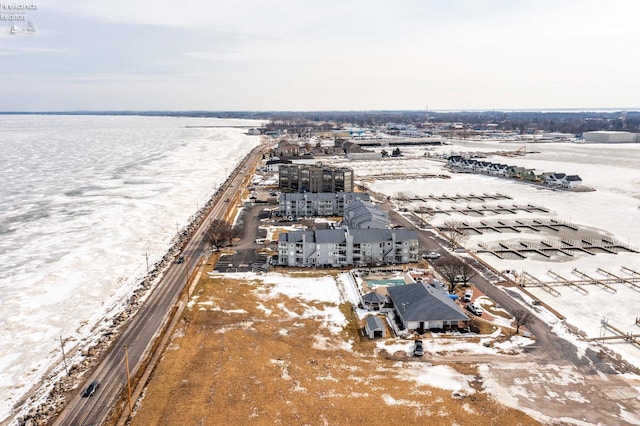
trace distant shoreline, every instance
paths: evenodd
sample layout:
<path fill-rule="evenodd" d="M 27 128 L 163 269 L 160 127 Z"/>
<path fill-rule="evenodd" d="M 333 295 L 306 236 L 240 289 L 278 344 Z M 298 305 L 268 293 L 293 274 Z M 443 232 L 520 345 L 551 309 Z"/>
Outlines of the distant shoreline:
<path fill-rule="evenodd" d="M 187 117 L 216 118 L 247 118 L 263 119 L 275 116 L 299 116 L 307 114 L 331 115 L 354 114 L 374 115 L 379 114 L 400 114 L 404 113 L 419 114 L 425 114 L 425 110 L 419 109 L 399 109 L 359 110 L 353 109 L 351 110 L 181 110 L 80 110 L 58 111 L 0 111 L 0 115 L 97 115 L 130 116 Z M 435 114 L 494 113 L 522 113 L 529 114 L 533 113 L 548 114 L 558 113 L 562 114 L 601 113 L 606 114 L 624 111 L 634 113 L 640 112 L 640 106 L 635 107 L 585 108 L 506 108 L 502 109 L 480 108 L 432 109 L 427 112 Z"/>

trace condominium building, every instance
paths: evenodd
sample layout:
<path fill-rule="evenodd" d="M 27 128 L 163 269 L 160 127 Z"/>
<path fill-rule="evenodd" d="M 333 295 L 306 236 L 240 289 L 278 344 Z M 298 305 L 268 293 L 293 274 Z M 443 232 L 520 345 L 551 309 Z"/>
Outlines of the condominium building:
<path fill-rule="evenodd" d="M 283 192 L 309 192 L 313 193 L 328 192 L 353 192 L 354 188 L 354 174 L 352 169 L 346 168 L 337 168 L 319 165 L 295 164 L 282 164 L 279 168 L 279 189 Z"/>
<path fill-rule="evenodd" d="M 327 229 L 312 231 L 296 231 L 279 234 L 278 257 L 278 265 L 302 267 L 322 266 L 339 267 L 353 265 L 361 265 L 404 264 L 418 261 L 418 253 L 419 245 L 416 231 L 401 229 Z"/>
<path fill-rule="evenodd" d="M 340 192 L 335 193 L 281 193 L 278 198 L 279 206 L 278 213 L 280 216 L 293 218 L 315 216 L 343 216 L 346 207 L 359 200 L 368 201 L 371 197 L 366 193 Z"/>

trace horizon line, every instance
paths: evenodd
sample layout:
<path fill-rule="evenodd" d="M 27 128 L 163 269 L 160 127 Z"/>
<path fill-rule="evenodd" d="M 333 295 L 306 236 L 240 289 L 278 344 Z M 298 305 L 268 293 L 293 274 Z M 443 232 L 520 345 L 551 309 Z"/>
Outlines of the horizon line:
<path fill-rule="evenodd" d="M 427 109 L 363 109 L 293 110 L 250 110 L 208 110 L 204 109 L 174 110 L 115 109 L 87 109 L 65 110 L 18 111 L 0 111 L 0 115 L 55 115 L 102 114 L 106 115 L 113 114 L 186 114 L 245 113 L 263 114 L 268 113 L 379 113 L 423 113 L 427 112 L 434 113 L 481 112 L 487 113 L 496 112 L 570 112 L 576 113 L 581 112 L 589 113 L 602 112 L 640 112 L 640 107 L 628 108 L 610 108 L 492 108 L 488 109 L 478 108 Z"/>

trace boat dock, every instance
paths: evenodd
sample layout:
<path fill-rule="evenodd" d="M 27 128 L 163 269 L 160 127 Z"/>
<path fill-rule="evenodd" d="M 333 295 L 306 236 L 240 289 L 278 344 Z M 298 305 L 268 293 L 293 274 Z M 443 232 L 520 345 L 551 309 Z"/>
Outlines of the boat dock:
<path fill-rule="evenodd" d="M 551 230 L 555 232 L 565 229 L 577 231 L 578 227 L 568 222 L 562 221 L 555 219 L 520 219 L 511 221 L 504 220 L 486 221 L 481 221 L 475 224 L 466 222 L 461 223 L 460 231 L 465 232 L 473 232 L 480 235 L 488 231 L 497 232 L 495 233 L 512 232 L 519 233 L 523 230 L 538 232 L 542 230 Z"/>
<path fill-rule="evenodd" d="M 588 341 L 600 341 L 604 342 L 606 340 L 623 340 L 630 343 L 634 344 L 638 347 L 640 347 L 640 334 L 634 333 L 630 331 L 626 333 L 621 330 L 621 329 L 610 324 L 608 319 L 604 318 L 601 321 L 601 332 L 599 337 L 595 337 L 586 339 Z M 636 322 L 636 326 L 640 323 L 639 319 L 637 317 Z M 613 333 L 613 335 L 606 335 L 607 331 Z"/>
<path fill-rule="evenodd" d="M 528 241 L 524 240 L 516 243 L 510 242 L 497 242 L 492 248 L 483 243 L 478 243 L 478 248 L 475 253 L 489 253 L 503 260 L 506 255 L 510 254 L 522 259 L 527 258 L 527 255 L 534 254 L 540 255 L 547 258 L 554 254 L 559 254 L 570 257 L 574 257 L 574 252 L 580 252 L 592 255 L 599 253 L 605 253 L 616 254 L 620 252 L 638 253 L 638 250 L 627 245 L 621 242 L 606 238 L 599 239 L 584 239 L 574 240 L 562 239 L 559 241 L 553 242 L 549 240 L 535 241 Z"/>
<path fill-rule="evenodd" d="M 447 208 L 435 207 L 421 207 L 416 210 L 419 213 L 431 215 L 440 214 L 450 215 L 456 213 L 458 213 L 469 216 L 484 216 L 489 213 L 494 214 L 516 214 L 517 212 L 538 213 L 547 213 L 550 211 L 543 207 L 529 204 L 527 205 L 522 205 L 514 204 L 510 206 L 497 204 L 497 205 L 484 205 L 474 206 L 469 205 L 462 207 L 451 206 Z"/>
<path fill-rule="evenodd" d="M 512 198 L 506 195 L 498 193 L 490 194 L 491 193 L 475 194 L 472 193 L 468 194 L 461 194 L 457 193 L 453 195 L 444 194 L 440 195 L 436 195 L 430 194 L 425 197 L 417 197 L 412 199 L 412 201 L 418 201 L 427 202 L 431 201 L 442 202 L 457 202 L 461 201 L 474 202 L 485 202 L 490 200 L 494 201 L 507 200 L 511 200 Z"/>
<path fill-rule="evenodd" d="M 568 278 L 557 273 L 551 270 L 547 270 L 547 275 L 554 279 L 553 281 L 543 281 L 526 272 L 522 272 L 520 281 L 520 285 L 524 287 L 539 287 L 556 297 L 561 294 L 552 287 L 566 286 L 575 290 L 579 293 L 585 296 L 589 294 L 589 290 L 584 286 L 594 285 L 599 287 L 612 294 L 617 293 L 617 289 L 612 285 L 617 284 L 625 284 L 637 291 L 640 291 L 640 272 L 634 270 L 622 265 L 620 274 L 615 274 L 598 267 L 596 272 L 603 276 L 603 278 L 597 277 L 575 268 L 570 272 L 578 278 L 574 279 Z"/>

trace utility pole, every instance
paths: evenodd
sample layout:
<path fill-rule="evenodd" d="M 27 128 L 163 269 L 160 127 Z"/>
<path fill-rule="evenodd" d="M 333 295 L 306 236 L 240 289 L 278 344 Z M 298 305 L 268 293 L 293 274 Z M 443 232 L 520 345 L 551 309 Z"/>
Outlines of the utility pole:
<path fill-rule="evenodd" d="M 125 360 L 126 368 L 127 380 L 128 396 L 129 416 L 131 419 L 132 415 L 132 410 L 131 393 L 130 372 L 129 368 L 128 353 L 128 345 L 124 345 L 125 353 Z"/>
<path fill-rule="evenodd" d="M 188 266 L 189 262 L 188 261 L 188 257 L 185 256 L 185 260 L 184 264 L 185 270 L 184 268 L 185 274 L 186 287 L 188 288 L 189 282 L 189 270 Z"/>
<path fill-rule="evenodd" d="M 60 336 L 60 341 L 63 357 L 63 361 L 67 375 L 69 376 L 70 374 L 66 359 L 66 355 L 64 350 L 64 346 L 62 336 Z"/>

